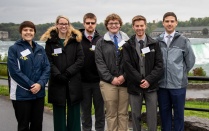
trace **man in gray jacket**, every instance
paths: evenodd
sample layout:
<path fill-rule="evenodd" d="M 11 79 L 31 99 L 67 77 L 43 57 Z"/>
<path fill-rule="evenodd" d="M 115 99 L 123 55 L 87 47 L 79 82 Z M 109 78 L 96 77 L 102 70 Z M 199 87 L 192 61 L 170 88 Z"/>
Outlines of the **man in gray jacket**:
<path fill-rule="evenodd" d="M 185 104 L 186 90 L 188 83 L 187 73 L 189 72 L 189 71 L 193 66 L 195 62 L 195 58 L 191 45 L 190 41 L 185 37 L 179 33 L 175 31 L 175 29 L 178 23 L 176 15 L 172 12 L 168 12 L 164 14 L 163 19 L 163 25 L 165 29 L 165 32 L 161 34 L 158 38 L 161 50 L 163 56 L 164 68 L 164 74 L 160 81 L 159 82 L 159 86 L 160 88 L 158 92 L 158 101 L 160 112 L 161 119 L 162 123 L 162 131 L 172 131 L 172 127 L 174 131 L 184 131 L 184 108 Z M 173 128 L 172 125 L 172 110 L 173 108 L 174 118 L 174 126 Z"/>

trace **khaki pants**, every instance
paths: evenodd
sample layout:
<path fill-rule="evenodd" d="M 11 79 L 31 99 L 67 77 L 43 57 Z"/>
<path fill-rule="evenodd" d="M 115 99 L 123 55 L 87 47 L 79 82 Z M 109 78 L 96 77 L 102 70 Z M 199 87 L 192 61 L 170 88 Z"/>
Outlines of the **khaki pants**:
<path fill-rule="evenodd" d="M 107 131 L 127 131 L 128 129 L 128 104 L 129 106 L 128 99 L 127 87 L 115 86 L 114 85 L 104 82 L 104 81 L 100 81 L 100 87 L 106 110 L 107 129 Z"/>

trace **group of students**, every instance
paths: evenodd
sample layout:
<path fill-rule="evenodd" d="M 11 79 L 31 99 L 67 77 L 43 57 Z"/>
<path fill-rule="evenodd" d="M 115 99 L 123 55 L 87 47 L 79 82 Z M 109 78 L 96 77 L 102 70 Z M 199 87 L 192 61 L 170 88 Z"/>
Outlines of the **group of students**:
<path fill-rule="evenodd" d="M 132 20 L 132 27 L 135 32 L 129 39 L 128 35 L 120 30 L 123 23 L 119 15 L 113 13 L 107 16 L 104 22 L 107 32 L 102 36 L 95 30 L 97 21 L 96 16 L 92 13 L 85 14 L 83 18 L 83 23 L 84 29 L 76 30 L 70 23 L 69 19 L 64 16 L 58 16 L 53 27 L 51 27 L 42 35 L 41 40 L 46 42 L 45 49 L 33 40 L 36 30 L 35 25 L 30 21 L 25 21 L 20 24 L 19 31 L 22 38 L 9 48 L 8 55 L 8 66 L 10 78 L 10 97 L 12 101 L 18 125 L 18 131 L 42 131 L 43 112 L 44 108 L 45 86 L 48 81 L 48 102 L 53 104 L 53 113 L 54 131 L 80 131 L 82 126 L 82 131 L 91 131 L 92 127 L 91 108 L 93 103 L 95 110 L 95 131 L 105 131 L 105 118 L 107 122 L 107 131 L 128 131 L 128 108 L 130 103 L 131 109 L 132 123 L 134 131 L 141 131 L 141 113 L 143 100 L 145 99 L 148 131 L 157 131 L 157 108 L 158 104 L 161 120 L 161 131 L 184 131 L 184 109 L 186 92 L 186 88 L 188 83 L 187 74 L 193 66 L 195 62 L 195 57 L 188 39 L 175 30 L 178 23 L 175 13 L 171 12 L 166 12 L 163 17 L 163 24 L 165 31 L 156 39 L 151 38 L 145 31 L 147 27 L 147 22 L 145 17 L 140 15 L 135 16 Z M 175 116 L 172 124 L 172 116 Z"/>

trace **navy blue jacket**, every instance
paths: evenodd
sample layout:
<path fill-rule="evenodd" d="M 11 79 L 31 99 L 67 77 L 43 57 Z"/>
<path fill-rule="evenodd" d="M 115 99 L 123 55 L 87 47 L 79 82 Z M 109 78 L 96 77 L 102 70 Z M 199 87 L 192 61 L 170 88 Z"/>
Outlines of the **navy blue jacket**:
<path fill-rule="evenodd" d="M 32 100 L 38 98 L 44 97 L 45 95 L 45 86 L 48 81 L 50 73 L 50 65 L 45 52 L 44 48 L 36 43 L 37 42 L 33 41 L 33 50 L 30 45 L 27 41 L 21 40 L 17 40 L 14 45 L 10 46 L 8 52 L 8 66 L 9 74 L 11 78 L 10 83 L 10 98 L 13 100 Z M 30 92 L 31 86 L 35 83 L 39 83 L 41 86 L 41 90 L 36 94 L 32 94 L 31 90 Z M 23 51 L 26 51 L 27 49 L 29 53 L 23 53 Z"/>

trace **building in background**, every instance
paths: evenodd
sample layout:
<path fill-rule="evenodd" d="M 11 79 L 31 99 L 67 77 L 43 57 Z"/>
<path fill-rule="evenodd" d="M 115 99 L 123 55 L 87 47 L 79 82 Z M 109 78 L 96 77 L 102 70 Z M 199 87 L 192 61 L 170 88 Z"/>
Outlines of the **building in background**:
<path fill-rule="evenodd" d="M 209 26 L 201 26 L 199 27 L 177 27 L 176 30 L 177 31 L 181 33 L 185 36 L 189 38 L 209 38 Z M 149 35 L 152 37 L 156 37 L 164 31 L 164 28 L 157 28 Z"/>
<path fill-rule="evenodd" d="M 0 40 L 8 40 L 9 36 L 9 33 L 6 31 L 0 31 Z"/>

